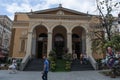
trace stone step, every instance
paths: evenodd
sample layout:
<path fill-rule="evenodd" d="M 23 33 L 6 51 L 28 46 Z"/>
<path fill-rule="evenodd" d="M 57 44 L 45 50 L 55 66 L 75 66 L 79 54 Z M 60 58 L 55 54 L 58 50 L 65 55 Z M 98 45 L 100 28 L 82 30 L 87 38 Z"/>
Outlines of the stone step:
<path fill-rule="evenodd" d="M 30 60 L 24 70 L 27 71 L 42 71 L 43 69 L 43 59 L 33 59 L 31 60 Z"/>
<path fill-rule="evenodd" d="M 88 60 L 87 63 L 88 64 L 82 64 L 81 65 L 80 60 L 74 60 L 73 62 L 72 60 L 71 69 L 73 71 L 81 71 L 90 70 L 94 70 L 92 66 Z"/>

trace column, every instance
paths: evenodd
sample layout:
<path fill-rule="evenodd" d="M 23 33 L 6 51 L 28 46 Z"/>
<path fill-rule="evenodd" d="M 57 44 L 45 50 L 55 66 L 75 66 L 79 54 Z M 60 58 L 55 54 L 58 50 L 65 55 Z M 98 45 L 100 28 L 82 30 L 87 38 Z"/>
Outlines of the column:
<path fill-rule="evenodd" d="M 91 41 L 90 36 L 89 38 L 87 34 L 86 37 L 86 52 L 87 56 L 92 56 L 91 43 Z"/>
<path fill-rule="evenodd" d="M 86 36 L 84 32 L 83 31 L 82 37 L 81 41 L 82 39 L 82 53 L 86 53 Z"/>
<path fill-rule="evenodd" d="M 31 57 L 31 50 L 32 46 L 31 48 L 32 44 L 32 32 L 28 32 L 27 47 L 26 54 L 21 63 L 20 71 L 21 70 L 23 70 L 28 62 L 28 61 Z M 29 58 L 29 56 L 30 56 L 30 57 Z"/>
<path fill-rule="evenodd" d="M 49 53 L 52 49 L 52 32 L 48 32 L 48 38 L 47 42 L 48 40 L 47 44 L 48 42 L 47 47 L 47 56 L 49 56 Z"/>
<path fill-rule="evenodd" d="M 67 34 L 67 43 L 68 53 L 71 53 L 72 55 L 72 33 L 70 32 L 68 33 Z"/>
<path fill-rule="evenodd" d="M 26 55 L 30 55 L 31 57 L 31 53 L 32 43 L 32 32 L 28 32 L 28 33 L 27 46 Z"/>
<path fill-rule="evenodd" d="M 34 57 L 36 56 L 36 33 L 34 31 L 32 38 L 32 53 L 31 51 L 32 57 Z"/>

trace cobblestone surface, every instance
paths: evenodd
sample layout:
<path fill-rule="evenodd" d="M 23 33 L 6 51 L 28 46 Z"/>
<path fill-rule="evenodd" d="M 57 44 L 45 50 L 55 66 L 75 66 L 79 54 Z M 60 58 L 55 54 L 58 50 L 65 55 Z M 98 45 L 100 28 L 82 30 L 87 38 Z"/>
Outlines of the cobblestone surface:
<path fill-rule="evenodd" d="M 48 80 L 120 80 L 120 77 L 114 78 L 110 78 L 109 76 L 105 76 L 99 73 L 99 71 L 74 71 L 70 72 L 49 72 L 48 75 Z M 27 71 L 19 71 L 15 74 L 9 74 L 9 71 L 5 70 L 0 70 L 0 80 L 42 80 L 41 77 L 42 76 L 41 72 Z"/>

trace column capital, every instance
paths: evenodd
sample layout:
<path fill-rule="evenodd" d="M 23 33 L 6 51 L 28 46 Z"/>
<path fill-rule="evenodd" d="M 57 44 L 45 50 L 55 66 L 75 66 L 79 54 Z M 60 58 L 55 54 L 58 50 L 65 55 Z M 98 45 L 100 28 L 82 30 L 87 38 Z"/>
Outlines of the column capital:
<path fill-rule="evenodd" d="M 48 32 L 48 34 L 52 34 L 52 32 Z"/>

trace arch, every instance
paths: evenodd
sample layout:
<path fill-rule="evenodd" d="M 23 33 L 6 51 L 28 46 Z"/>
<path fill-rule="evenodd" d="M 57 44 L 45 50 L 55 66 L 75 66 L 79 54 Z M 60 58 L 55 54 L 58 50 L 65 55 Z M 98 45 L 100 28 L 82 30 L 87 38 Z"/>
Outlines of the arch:
<path fill-rule="evenodd" d="M 66 32 L 67 34 L 67 30 L 64 26 L 60 25 L 57 25 L 59 26 L 55 26 L 52 31 L 53 32 L 53 36 L 54 36 L 59 33 L 60 34 L 64 34 L 64 38 L 68 36 L 67 35 Z"/>
<path fill-rule="evenodd" d="M 77 54 L 78 60 L 81 53 L 85 53 L 86 47 L 86 32 L 84 28 L 80 26 L 75 26 L 77 27 L 73 27 L 71 33 L 72 31 L 72 51 L 73 51 Z"/>
<path fill-rule="evenodd" d="M 35 37 L 32 37 L 32 55 L 37 58 L 42 58 L 43 55 L 47 55 L 47 44 L 48 40 L 47 35 L 48 37 L 48 31 L 47 27 L 46 27 L 43 25 L 38 25 L 34 27 L 32 32 L 34 32 Z"/>
<path fill-rule="evenodd" d="M 39 23 L 35 24 L 31 26 L 32 28 L 31 27 L 30 32 L 33 32 L 34 29 L 39 26 L 44 26 L 47 30 L 48 31 L 49 31 L 49 27 L 48 29 L 47 25 L 43 24 L 44 23 L 40 24 L 42 23 Z"/>
<path fill-rule="evenodd" d="M 72 27 L 71 32 L 75 29 L 78 28 L 78 29 L 81 28 L 83 32 L 84 31 L 86 34 L 86 29 L 80 26 L 74 26 L 76 27 Z"/>
<path fill-rule="evenodd" d="M 82 29 L 86 32 L 84 33 L 88 32 L 87 27 L 86 28 L 87 24 L 86 26 L 84 25 L 73 25 L 75 26 L 71 27 L 70 31 L 71 33 L 73 29 L 77 27 L 83 28 Z"/>
<path fill-rule="evenodd" d="M 66 48 L 67 44 L 67 31 L 65 27 L 60 25 L 57 26 L 53 28 L 53 34 L 52 32 L 53 38 L 53 42 L 52 40 L 53 44 L 53 48 L 56 50 L 57 58 L 61 59 L 64 52 L 64 48 Z"/>
<path fill-rule="evenodd" d="M 61 27 L 65 28 L 65 29 L 68 33 L 68 28 L 64 25 L 53 25 L 55 26 L 51 28 L 52 33 L 53 31 L 56 27 Z"/>

